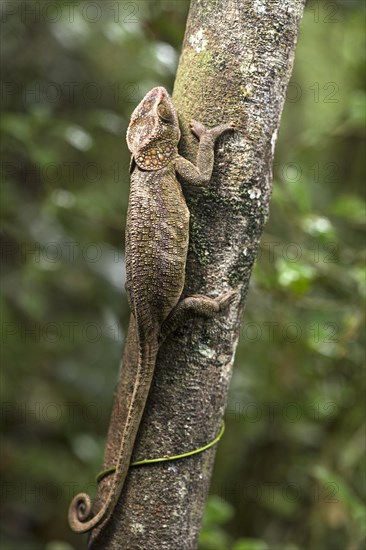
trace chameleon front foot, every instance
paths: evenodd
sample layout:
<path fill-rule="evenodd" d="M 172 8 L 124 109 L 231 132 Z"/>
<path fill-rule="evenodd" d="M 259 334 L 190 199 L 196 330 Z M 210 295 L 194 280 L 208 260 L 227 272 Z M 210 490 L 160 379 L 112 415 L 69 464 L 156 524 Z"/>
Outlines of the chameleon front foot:
<path fill-rule="evenodd" d="M 190 129 L 199 140 L 204 136 L 209 136 L 214 141 L 222 134 L 227 131 L 236 129 L 235 123 L 231 122 L 218 125 L 210 129 L 201 123 L 191 118 L 190 125 Z"/>

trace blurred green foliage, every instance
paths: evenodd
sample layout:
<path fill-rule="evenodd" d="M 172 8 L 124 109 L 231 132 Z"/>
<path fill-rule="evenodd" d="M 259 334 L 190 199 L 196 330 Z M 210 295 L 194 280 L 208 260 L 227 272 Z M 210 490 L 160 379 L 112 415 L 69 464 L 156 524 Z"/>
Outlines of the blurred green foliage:
<path fill-rule="evenodd" d="M 131 111 L 142 96 L 155 84 L 172 88 L 188 7 L 187 2 L 55 2 L 3 2 L 2 48 L 3 64 L 2 115 L 2 350 L 4 368 L 2 380 L 2 548 L 62 550 L 82 547 L 82 538 L 70 533 L 65 515 L 72 494 L 93 487 L 91 481 L 100 467 L 128 311 L 123 285 L 123 234 L 128 194 L 128 155 L 124 137 Z M 365 209 L 363 197 L 365 136 L 364 132 L 363 47 L 364 6 L 357 1 L 308 3 L 302 25 L 276 152 L 271 212 L 252 279 L 228 403 L 226 434 L 219 446 L 213 483 L 200 539 L 200 550 L 246 550 L 361 549 L 365 543 L 365 488 L 364 341 L 365 254 L 364 249 Z"/>

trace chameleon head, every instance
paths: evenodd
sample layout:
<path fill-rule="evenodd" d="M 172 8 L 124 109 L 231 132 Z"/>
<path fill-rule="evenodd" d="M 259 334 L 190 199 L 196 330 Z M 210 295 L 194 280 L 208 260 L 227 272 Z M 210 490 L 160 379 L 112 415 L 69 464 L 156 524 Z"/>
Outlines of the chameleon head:
<path fill-rule="evenodd" d="M 149 91 L 133 112 L 131 116 L 131 120 L 127 130 L 127 141 L 128 147 L 137 165 L 141 168 L 147 170 L 157 170 L 165 166 L 176 152 L 177 147 L 180 137 L 180 132 L 177 114 L 167 91 L 162 87 L 156 87 Z"/>

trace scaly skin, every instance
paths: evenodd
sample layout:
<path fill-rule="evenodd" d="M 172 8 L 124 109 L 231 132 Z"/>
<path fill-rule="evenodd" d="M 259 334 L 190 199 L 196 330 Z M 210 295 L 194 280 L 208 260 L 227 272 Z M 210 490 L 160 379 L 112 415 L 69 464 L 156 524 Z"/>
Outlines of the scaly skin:
<path fill-rule="evenodd" d="M 163 87 L 157 87 L 150 91 L 133 112 L 127 132 L 127 143 L 132 154 L 131 165 L 131 183 L 126 232 L 126 290 L 137 336 L 136 367 L 125 396 L 126 408 L 126 421 L 121 432 L 120 446 L 109 494 L 95 515 L 92 515 L 92 506 L 89 496 L 85 493 L 78 494 L 69 505 L 69 523 L 74 532 L 85 532 L 108 521 L 122 490 L 128 471 L 134 444 L 152 381 L 159 346 L 169 333 L 188 318 L 198 315 L 211 317 L 229 305 L 236 295 L 235 291 L 228 292 L 214 299 L 198 295 L 180 300 L 185 280 L 185 270 L 189 236 L 189 212 L 179 183 L 176 177 L 176 171 L 190 184 L 201 185 L 210 181 L 213 167 L 215 140 L 225 131 L 233 129 L 233 124 L 224 124 L 209 130 L 196 121 L 191 121 L 191 129 L 200 140 L 196 166 L 179 155 L 177 146 L 180 138 L 180 130 L 177 116 L 169 95 Z"/>

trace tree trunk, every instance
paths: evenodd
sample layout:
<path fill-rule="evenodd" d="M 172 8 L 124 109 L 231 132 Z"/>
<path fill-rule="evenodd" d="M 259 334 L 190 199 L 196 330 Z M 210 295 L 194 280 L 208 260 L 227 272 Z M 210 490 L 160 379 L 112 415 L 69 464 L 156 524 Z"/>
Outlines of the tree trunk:
<path fill-rule="evenodd" d="M 179 114 L 182 132 L 180 153 L 194 162 L 197 144 L 189 129 L 189 118 L 196 119 L 209 126 L 233 120 L 239 129 L 220 138 L 218 143 L 213 177 L 208 187 L 193 191 L 184 189 L 191 215 L 190 246 L 187 265 L 185 295 L 198 294 L 216 296 L 232 288 L 240 288 L 240 296 L 230 308 L 213 320 L 195 320 L 178 330 L 159 351 L 154 381 L 135 447 L 133 460 L 181 454 L 198 448 L 213 440 L 219 431 L 224 412 L 244 303 L 261 234 L 268 215 L 271 187 L 273 154 L 287 86 L 292 70 L 295 46 L 305 0 L 206 0 L 192 0 L 174 89 L 173 100 Z M 95 529 L 90 539 L 90 549 L 110 549 L 179 550 L 196 548 L 200 525 L 208 492 L 215 454 L 215 446 L 199 454 L 170 462 L 131 468 L 113 517 L 103 529 Z M 119 439 L 119 417 L 124 405 L 119 401 L 118 388 L 108 436 L 104 468 L 113 466 Z M 108 490 L 108 477 L 100 483 L 99 502 Z M 121 371 L 119 385 L 129 368 L 127 363 Z"/>

